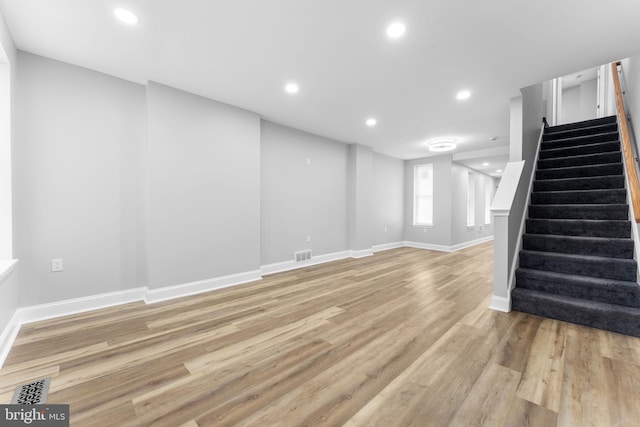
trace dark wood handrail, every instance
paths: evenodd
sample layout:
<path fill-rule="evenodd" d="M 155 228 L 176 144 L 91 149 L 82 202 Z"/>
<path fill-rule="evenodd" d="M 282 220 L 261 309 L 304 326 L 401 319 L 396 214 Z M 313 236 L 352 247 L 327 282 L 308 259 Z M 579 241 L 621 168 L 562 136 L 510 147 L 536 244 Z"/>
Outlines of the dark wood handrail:
<path fill-rule="evenodd" d="M 635 222 L 640 224 L 640 185 L 634 159 L 629 132 L 627 118 L 624 106 L 623 97 L 620 81 L 618 74 L 618 67 L 621 62 L 611 63 L 612 74 L 616 95 L 616 101 L 620 133 L 623 149 L 627 174 L 629 183 Z"/>

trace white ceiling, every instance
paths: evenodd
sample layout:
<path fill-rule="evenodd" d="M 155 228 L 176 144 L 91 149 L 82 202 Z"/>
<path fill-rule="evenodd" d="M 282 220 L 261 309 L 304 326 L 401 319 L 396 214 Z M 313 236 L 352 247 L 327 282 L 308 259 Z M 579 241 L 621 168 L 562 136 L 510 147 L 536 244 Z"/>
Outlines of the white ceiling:
<path fill-rule="evenodd" d="M 152 80 L 256 112 L 266 119 L 345 142 L 365 144 L 382 153 L 406 159 L 430 155 L 423 143 L 431 137 L 454 136 L 461 140 L 456 152 L 486 149 L 509 144 L 509 98 L 519 95 L 519 88 L 629 56 L 640 51 L 640 1 L 550 0 L 535 1 L 517 0 L 226 0 L 0 0 L 0 9 L 19 49 L 142 83 Z M 128 7 L 140 17 L 140 24 L 131 28 L 113 19 L 114 7 Z M 397 18 L 405 22 L 408 30 L 402 39 L 393 41 L 386 38 L 385 27 Z M 290 79 L 299 83 L 301 91 L 293 97 L 282 90 Z M 463 103 L 454 98 L 459 89 L 469 89 L 473 96 Z M 371 129 L 364 124 L 366 117 L 376 117 L 379 124 Z"/>

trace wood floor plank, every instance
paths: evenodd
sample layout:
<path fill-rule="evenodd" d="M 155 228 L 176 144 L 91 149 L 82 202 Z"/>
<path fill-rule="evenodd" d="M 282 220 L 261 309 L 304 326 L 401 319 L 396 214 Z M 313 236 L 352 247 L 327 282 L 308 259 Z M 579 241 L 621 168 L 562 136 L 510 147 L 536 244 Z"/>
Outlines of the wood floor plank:
<path fill-rule="evenodd" d="M 206 293 L 147 305 L 140 302 L 24 325 L 0 373 L 0 403 L 8 403 L 16 386 L 48 376 L 52 377 L 48 403 L 70 403 L 72 426 L 188 426 L 431 426 L 564 426 L 569 425 L 636 426 L 640 415 L 640 339 L 517 313 L 501 313 L 487 309 L 492 293 L 492 243 L 486 243 L 452 253 L 409 248 L 390 249 L 362 259 L 347 259 L 265 276 L 262 280 Z"/>
<path fill-rule="evenodd" d="M 517 392 L 518 396 L 531 402 L 545 407 L 557 413 L 559 409 L 560 399 L 563 381 L 563 372 L 565 361 L 566 335 L 567 323 L 548 319 L 543 319 L 540 324 L 537 332 L 529 351 L 527 362 Z"/>

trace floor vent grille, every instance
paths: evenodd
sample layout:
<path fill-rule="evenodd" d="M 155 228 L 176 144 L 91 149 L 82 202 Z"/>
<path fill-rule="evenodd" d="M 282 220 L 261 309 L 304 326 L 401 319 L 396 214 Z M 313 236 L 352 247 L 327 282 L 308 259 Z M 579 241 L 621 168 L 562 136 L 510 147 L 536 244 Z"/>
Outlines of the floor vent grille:
<path fill-rule="evenodd" d="M 16 388 L 11 404 L 23 404 L 27 405 L 42 404 L 46 402 L 51 378 L 50 377 L 27 384 L 21 385 Z"/>
<path fill-rule="evenodd" d="M 306 251 L 295 252 L 294 255 L 295 262 L 301 262 L 309 260 L 312 258 L 312 251 L 310 250 L 304 250 Z"/>

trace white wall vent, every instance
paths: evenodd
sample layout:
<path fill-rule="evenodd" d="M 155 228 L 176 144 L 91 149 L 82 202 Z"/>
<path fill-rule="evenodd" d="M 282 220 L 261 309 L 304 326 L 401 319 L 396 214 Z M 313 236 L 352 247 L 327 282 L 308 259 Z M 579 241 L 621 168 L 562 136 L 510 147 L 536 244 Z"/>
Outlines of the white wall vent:
<path fill-rule="evenodd" d="M 294 255 L 295 262 L 301 262 L 309 260 L 312 258 L 312 252 L 309 248 L 309 250 L 299 251 L 300 252 L 295 252 Z"/>

